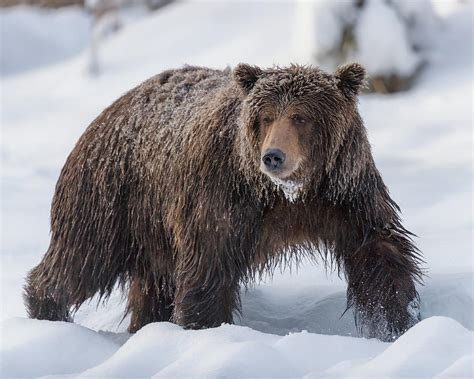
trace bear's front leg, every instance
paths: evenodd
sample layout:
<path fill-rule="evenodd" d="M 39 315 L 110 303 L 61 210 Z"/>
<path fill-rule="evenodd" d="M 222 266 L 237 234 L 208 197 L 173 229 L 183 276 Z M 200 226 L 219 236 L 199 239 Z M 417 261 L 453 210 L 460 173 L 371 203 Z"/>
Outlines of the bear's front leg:
<path fill-rule="evenodd" d="M 239 309 L 240 305 L 239 280 L 232 267 L 221 260 L 226 254 L 213 258 L 208 255 L 196 252 L 185 260 L 186 264 L 179 268 L 176 277 L 176 293 L 172 321 L 186 328 L 196 329 L 219 326 L 223 323 L 233 323 L 233 310 Z"/>
<path fill-rule="evenodd" d="M 383 228 L 376 228 L 367 234 L 362 245 L 348 253 L 344 260 L 346 276 L 348 283 L 347 302 L 349 307 L 353 308 L 358 326 L 366 336 L 379 338 L 384 341 L 391 341 L 397 338 L 412 326 L 420 319 L 419 312 L 419 300 L 415 282 L 420 280 L 422 274 L 418 265 L 419 261 L 418 252 L 408 236 L 408 232 L 401 227 L 394 226 Z"/>

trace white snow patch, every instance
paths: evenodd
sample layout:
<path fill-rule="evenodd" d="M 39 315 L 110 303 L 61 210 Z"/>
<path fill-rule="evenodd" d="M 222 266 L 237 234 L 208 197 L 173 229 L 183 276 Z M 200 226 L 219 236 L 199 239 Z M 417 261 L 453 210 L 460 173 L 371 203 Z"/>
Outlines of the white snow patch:
<path fill-rule="evenodd" d="M 418 0 L 414 1 L 400 0 L 394 0 L 392 3 L 398 14 L 404 21 L 407 28 L 407 33 L 413 46 L 419 49 L 434 48 L 435 41 L 439 36 L 438 34 L 440 30 L 440 21 L 435 11 L 435 6 L 431 0 Z"/>
<path fill-rule="evenodd" d="M 205 330 L 184 330 L 179 326 L 165 322 L 149 324 L 130 337 L 125 334 L 113 340 L 111 335 L 95 332 L 79 325 L 35 320 L 15 319 L 5 321 L 0 325 L 6 338 L 0 349 L 2 361 L 2 377 L 56 375 L 74 374 L 74 377 L 110 377 L 119 378 L 142 377 L 207 377 L 254 378 L 339 377 L 431 377 L 439 373 L 454 373 L 463 377 L 472 377 L 472 332 L 466 330 L 454 320 L 442 317 L 432 317 L 419 323 L 395 342 L 390 344 L 371 339 L 323 335 L 301 332 L 280 336 L 262 333 L 246 327 L 227 325 Z"/>
<path fill-rule="evenodd" d="M 316 1 L 298 0 L 296 4 L 293 18 L 294 28 L 292 44 L 294 56 L 301 62 L 310 64 L 314 63 L 315 58 L 320 58 L 324 57 L 328 58 L 341 42 L 343 35 L 343 29 L 344 25 L 353 23 L 356 17 L 356 8 L 354 2 L 350 0 L 331 1 L 325 0 Z M 333 68 L 334 61 L 325 59 L 318 63 L 325 65 L 327 69 Z"/>
<path fill-rule="evenodd" d="M 1 322 L 0 326 L 2 341 L 0 348 L 1 374 L 2 378 L 23 377 L 35 377 L 47 375 L 70 374 L 81 372 L 104 361 L 114 354 L 120 346 L 116 343 L 102 334 L 72 323 L 12 318 Z"/>
<path fill-rule="evenodd" d="M 472 354 L 472 345 L 474 333 L 467 330 L 454 320 L 443 317 L 431 317 L 414 326 L 384 351 L 373 359 L 366 363 L 358 364 L 347 372 L 344 368 L 344 374 L 353 377 L 388 377 L 392 378 L 409 377 L 431 377 L 449 367 L 467 354 Z M 472 367 L 465 367 L 461 377 L 472 377 L 473 373 Z M 331 372 L 336 375 L 343 373 L 336 369 Z"/>
<path fill-rule="evenodd" d="M 389 5 L 381 1 L 367 1 L 358 19 L 354 32 L 357 43 L 356 53 L 350 58 L 360 63 L 366 68 L 370 75 L 398 74 L 404 76 L 412 74 L 420 63 L 420 56 L 412 50 L 409 39 L 401 19 Z"/>
<path fill-rule="evenodd" d="M 429 0 L 408 1 L 400 0 L 388 2 L 373 0 L 366 0 L 361 8 L 354 1 L 346 0 L 335 1 L 327 0 L 317 1 L 298 1 L 293 15 L 294 29 L 292 48 L 295 57 L 305 63 L 314 63 L 315 60 L 326 69 L 334 69 L 341 59 L 358 62 L 364 65 L 371 76 L 398 74 L 404 76 L 411 75 L 428 56 L 428 49 L 432 48 L 438 36 L 439 21 Z M 343 53 L 349 56 L 340 57 L 340 52 L 345 30 L 352 30 L 353 36 L 350 49 Z"/>
<path fill-rule="evenodd" d="M 270 176 L 271 181 L 283 192 L 286 199 L 291 202 L 295 202 L 297 200 L 301 193 L 304 183 L 291 180 L 286 180 L 273 177 Z"/>

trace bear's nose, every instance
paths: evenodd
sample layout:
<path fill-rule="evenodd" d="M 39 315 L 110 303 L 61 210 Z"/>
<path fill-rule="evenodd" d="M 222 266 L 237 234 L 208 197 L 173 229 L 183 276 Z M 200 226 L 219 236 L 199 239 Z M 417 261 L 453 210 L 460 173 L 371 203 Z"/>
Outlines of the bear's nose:
<path fill-rule="evenodd" d="M 264 164 L 268 169 L 272 170 L 276 170 L 280 168 L 283 164 L 285 160 L 285 154 L 279 149 L 271 149 L 266 152 L 262 158 L 262 160 Z"/>

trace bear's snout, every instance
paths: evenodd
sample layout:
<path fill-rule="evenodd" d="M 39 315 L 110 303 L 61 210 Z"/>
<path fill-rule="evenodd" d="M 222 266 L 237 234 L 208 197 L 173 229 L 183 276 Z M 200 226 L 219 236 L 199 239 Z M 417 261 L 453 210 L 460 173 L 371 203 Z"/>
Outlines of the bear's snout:
<path fill-rule="evenodd" d="M 286 155 L 279 149 L 268 149 L 265 153 L 262 158 L 262 161 L 268 171 L 277 171 L 281 169 L 283 164 L 285 161 Z"/>

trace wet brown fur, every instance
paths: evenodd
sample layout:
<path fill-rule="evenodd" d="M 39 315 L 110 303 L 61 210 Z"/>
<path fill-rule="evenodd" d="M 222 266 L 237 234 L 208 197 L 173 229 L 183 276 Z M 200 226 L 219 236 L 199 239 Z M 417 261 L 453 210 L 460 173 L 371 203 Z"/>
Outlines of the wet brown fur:
<path fill-rule="evenodd" d="M 411 240 L 411 234 L 401 225 L 397 206 L 390 197 L 373 161 L 364 126 L 357 110 L 357 95 L 364 79 L 363 69 L 357 65 L 343 67 L 332 75 L 311 67 L 292 66 L 265 70 L 241 64 L 233 72 L 190 67 L 163 72 L 130 91 L 107 108 L 87 129 L 69 156 L 57 183 L 51 211 L 51 243 L 42 261 L 29 273 L 24 292 L 29 317 L 54 320 L 71 320 L 71 312 L 97 293 L 107 298 L 117 283 L 129 291 L 127 311 L 133 313 L 129 331 L 134 332 L 149 322 L 170 320 L 188 328 L 213 327 L 232 320 L 232 313 L 240 307 L 239 288 L 292 259 L 323 257 L 344 272 L 348 282 L 348 307 L 354 310 L 357 323 L 365 334 L 387 340 L 397 337 L 417 321 L 417 294 L 414 283 L 421 278 L 418 252 Z M 259 119 L 263 109 L 270 108 L 284 121 L 294 106 L 311 120 L 312 128 L 305 131 L 293 153 L 304 159 L 294 176 L 305 181 L 303 194 L 292 204 L 260 169 L 262 141 Z"/>

